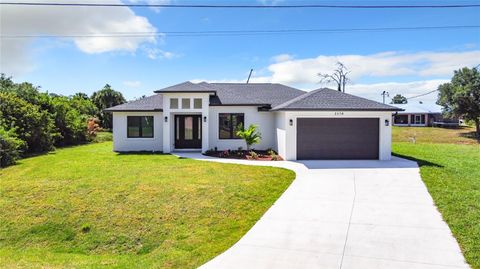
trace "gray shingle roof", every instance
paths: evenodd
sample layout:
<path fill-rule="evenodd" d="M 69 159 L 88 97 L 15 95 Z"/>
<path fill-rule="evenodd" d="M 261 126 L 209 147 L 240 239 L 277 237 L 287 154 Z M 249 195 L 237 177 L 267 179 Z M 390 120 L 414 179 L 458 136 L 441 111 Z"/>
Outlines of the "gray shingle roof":
<path fill-rule="evenodd" d="M 374 111 L 400 111 L 402 109 L 360 97 L 349 94 L 326 88 L 322 88 L 304 94 L 275 107 L 271 110 L 351 110 Z"/>
<path fill-rule="evenodd" d="M 145 98 L 119 105 L 109 108 L 105 109 L 104 111 L 112 112 L 117 111 L 162 111 L 163 103 L 163 96 L 160 94 L 156 94 Z"/>
<path fill-rule="evenodd" d="M 203 82 L 199 83 L 193 83 L 189 81 L 181 83 L 158 90 L 154 91 L 156 93 L 180 92 L 214 92 L 214 90 L 208 87 L 208 83 Z"/>
<path fill-rule="evenodd" d="M 304 91 L 292 88 L 281 84 L 263 83 L 209 83 L 203 82 L 199 83 L 185 82 L 179 84 L 155 91 L 157 93 L 180 92 L 210 92 L 215 94 L 210 99 L 210 105 L 271 105 L 273 106 L 278 105 L 305 93 Z"/>
<path fill-rule="evenodd" d="M 216 96 L 212 96 L 210 99 L 210 105 L 267 105 L 276 106 L 301 95 L 306 92 L 280 84 L 264 83 L 251 83 L 247 84 L 243 83 L 209 83 L 208 86 L 216 90 Z"/>
<path fill-rule="evenodd" d="M 209 83 L 203 82 L 199 83 L 185 82 L 156 91 L 155 95 L 106 109 L 105 111 L 162 111 L 162 93 L 173 92 L 202 92 L 211 93 L 210 100 L 210 105 L 214 106 L 229 105 L 240 105 L 271 106 L 275 110 L 355 110 L 378 111 L 399 111 L 402 109 L 359 97 L 326 88 L 314 90 L 310 92 L 306 92 L 280 84 L 266 83 Z"/>

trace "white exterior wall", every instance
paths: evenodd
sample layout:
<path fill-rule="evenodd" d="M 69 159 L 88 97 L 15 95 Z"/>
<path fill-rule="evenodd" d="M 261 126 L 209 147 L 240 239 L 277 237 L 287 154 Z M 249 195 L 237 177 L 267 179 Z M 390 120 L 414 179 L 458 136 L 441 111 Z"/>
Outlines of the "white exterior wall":
<path fill-rule="evenodd" d="M 276 145 L 275 149 L 278 153 L 280 156 L 285 157 L 286 155 L 287 150 L 286 148 L 287 144 L 286 139 L 286 128 L 288 124 L 285 112 L 277 112 L 275 113 L 276 125 Z"/>
<path fill-rule="evenodd" d="M 113 137 L 114 151 L 122 152 L 131 151 L 163 151 L 163 147 L 162 143 L 163 137 L 162 126 L 163 128 L 162 120 L 163 112 L 113 112 Z M 127 116 L 154 116 L 154 138 L 127 138 Z"/>
<path fill-rule="evenodd" d="M 202 115 L 202 146 L 201 151 L 204 152 L 209 149 L 209 129 L 208 127 L 210 119 L 209 112 L 209 93 L 163 93 L 163 109 L 164 117 L 167 116 L 167 121 L 163 120 L 163 152 L 168 153 L 175 150 L 174 145 L 175 140 L 174 137 L 174 116 L 178 114 Z M 179 109 L 170 109 L 170 98 L 177 98 L 179 103 Z M 202 109 L 194 109 L 194 104 L 193 100 L 196 98 L 202 98 Z M 182 108 L 182 98 L 190 98 L 190 109 L 186 109 Z M 206 116 L 207 121 L 203 120 Z"/>
<path fill-rule="evenodd" d="M 287 111 L 280 113 L 285 113 L 285 120 L 277 120 L 277 129 L 282 130 L 283 122 L 285 125 L 285 152 L 282 156 L 280 152 L 282 140 L 278 140 L 279 145 L 278 147 L 280 156 L 287 160 L 297 160 L 297 118 L 305 118 L 309 117 L 314 118 L 379 118 L 379 160 L 391 160 L 391 137 L 392 133 L 391 128 L 392 125 L 391 112 L 387 112 L 367 111 L 363 112 L 359 111 L 344 111 L 340 112 L 336 111 Z M 288 124 L 291 118 L 293 121 L 293 125 Z M 384 126 L 387 119 L 389 123 L 388 126 Z"/>
<path fill-rule="evenodd" d="M 246 149 L 245 141 L 241 139 L 219 139 L 219 113 L 244 113 L 245 126 L 247 127 L 251 124 L 255 124 L 258 125 L 262 138 L 259 144 L 253 145 L 252 148 L 263 150 L 270 148 L 275 149 L 276 147 L 275 120 L 275 113 L 269 112 L 259 112 L 257 107 L 249 106 L 211 106 L 210 109 L 209 134 L 210 132 L 209 141 L 209 145 L 210 149 L 217 147 L 218 150 L 226 150 L 228 149 L 235 150 L 241 147 Z"/>
<path fill-rule="evenodd" d="M 379 118 L 379 160 L 391 160 L 391 147 L 392 123 L 391 112 L 371 112 L 349 111 L 340 112 L 330 111 L 291 111 L 269 112 L 258 112 L 257 107 L 243 106 L 209 106 L 208 93 L 188 94 L 183 95 L 176 93 L 174 97 L 179 98 L 181 108 L 181 98 L 192 97 L 191 105 L 192 109 L 169 109 L 169 98 L 164 98 L 164 106 L 168 112 L 121 112 L 113 112 L 113 129 L 114 151 L 162 151 L 166 153 L 174 151 L 174 114 L 202 114 L 202 152 L 215 147 L 219 150 L 236 149 L 240 147 L 247 148 L 243 139 L 219 139 L 219 113 L 244 113 L 246 126 L 253 124 L 257 124 L 262 135 L 261 143 L 252 147 L 262 150 L 270 148 L 275 149 L 285 160 L 296 160 L 297 118 L 311 117 L 316 118 L 322 117 L 329 118 Z M 154 138 L 127 138 L 127 116 L 154 116 Z M 193 98 L 202 98 L 202 109 L 193 109 Z M 385 120 L 389 120 L 389 126 L 385 125 Z M 164 116 L 169 117 L 165 123 Z M 290 126 L 290 120 L 294 122 Z"/>

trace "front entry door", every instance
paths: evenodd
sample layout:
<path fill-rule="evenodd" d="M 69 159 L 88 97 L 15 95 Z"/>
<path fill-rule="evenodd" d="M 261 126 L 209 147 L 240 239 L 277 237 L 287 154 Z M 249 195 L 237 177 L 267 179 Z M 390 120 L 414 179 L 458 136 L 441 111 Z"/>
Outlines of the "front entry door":
<path fill-rule="evenodd" d="M 202 140 L 201 142 L 202 132 L 201 115 L 175 115 L 175 148 L 180 149 L 185 149 L 202 148 Z"/>

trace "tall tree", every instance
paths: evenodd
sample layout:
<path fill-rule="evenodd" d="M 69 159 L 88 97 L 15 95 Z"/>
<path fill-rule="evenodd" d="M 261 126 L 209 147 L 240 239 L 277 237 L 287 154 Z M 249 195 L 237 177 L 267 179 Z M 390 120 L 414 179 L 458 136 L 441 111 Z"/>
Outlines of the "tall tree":
<path fill-rule="evenodd" d="M 444 113 L 448 116 L 463 116 L 466 120 L 471 120 L 475 123 L 477 136 L 480 140 L 480 74 L 477 68 L 470 69 L 466 67 L 459 70 L 455 71 L 451 82 L 443 84 L 438 87 L 439 93 L 437 104 L 438 104 L 444 107 Z"/>
<path fill-rule="evenodd" d="M 12 77 L 8 77 L 3 73 L 1 73 L 0 76 L 0 91 L 4 91 L 9 88 L 13 87 L 15 85 L 12 79 Z"/>
<path fill-rule="evenodd" d="M 111 113 L 107 113 L 103 111 L 104 109 L 121 104 L 126 103 L 126 101 L 121 92 L 116 91 L 107 83 L 100 91 L 94 92 L 91 98 L 93 102 L 99 110 L 98 117 L 101 122 L 103 128 L 112 129 L 112 117 Z"/>
<path fill-rule="evenodd" d="M 407 98 L 403 96 L 400 94 L 396 94 L 392 99 L 391 104 L 407 104 L 408 102 Z"/>
<path fill-rule="evenodd" d="M 336 63 L 337 67 L 332 74 L 325 74 L 319 73 L 318 75 L 321 79 L 320 78 L 320 83 L 331 83 L 333 82 L 337 84 L 337 90 L 342 92 L 346 92 L 345 91 L 346 84 L 350 82 L 350 79 L 346 76 L 352 71 L 349 71 L 347 67 L 342 63 L 338 62 Z"/>

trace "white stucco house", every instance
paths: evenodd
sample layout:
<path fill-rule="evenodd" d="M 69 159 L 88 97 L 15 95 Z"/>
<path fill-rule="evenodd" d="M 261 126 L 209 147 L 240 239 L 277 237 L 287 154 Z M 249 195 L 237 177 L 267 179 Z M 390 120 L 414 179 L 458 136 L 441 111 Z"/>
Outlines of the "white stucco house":
<path fill-rule="evenodd" d="M 180 84 L 155 91 L 155 95 L 106 109 L 113 114 L 113 129 L 114 151 L 122 152 L 135 151 L 160 151 L 166 153 L 185 150 L 195 150 L 204 152 L 210 149 L 227 150 L 246 146 L 244 141 L 236 137 L 234 129 L 240 122 L 245 126 L 257 124 L 262 135 L 260 144 L 254 145 L 256 149 L 273 149 L 286 160 L 325 159 L 370 159 L 389 160 L 391 156 L 391 127 L 392 113 L 401 109 L 352 95 L 325 88 L 307 92 L 280 84 L 262 83 L 199 83 L 185 82 Z"/>

